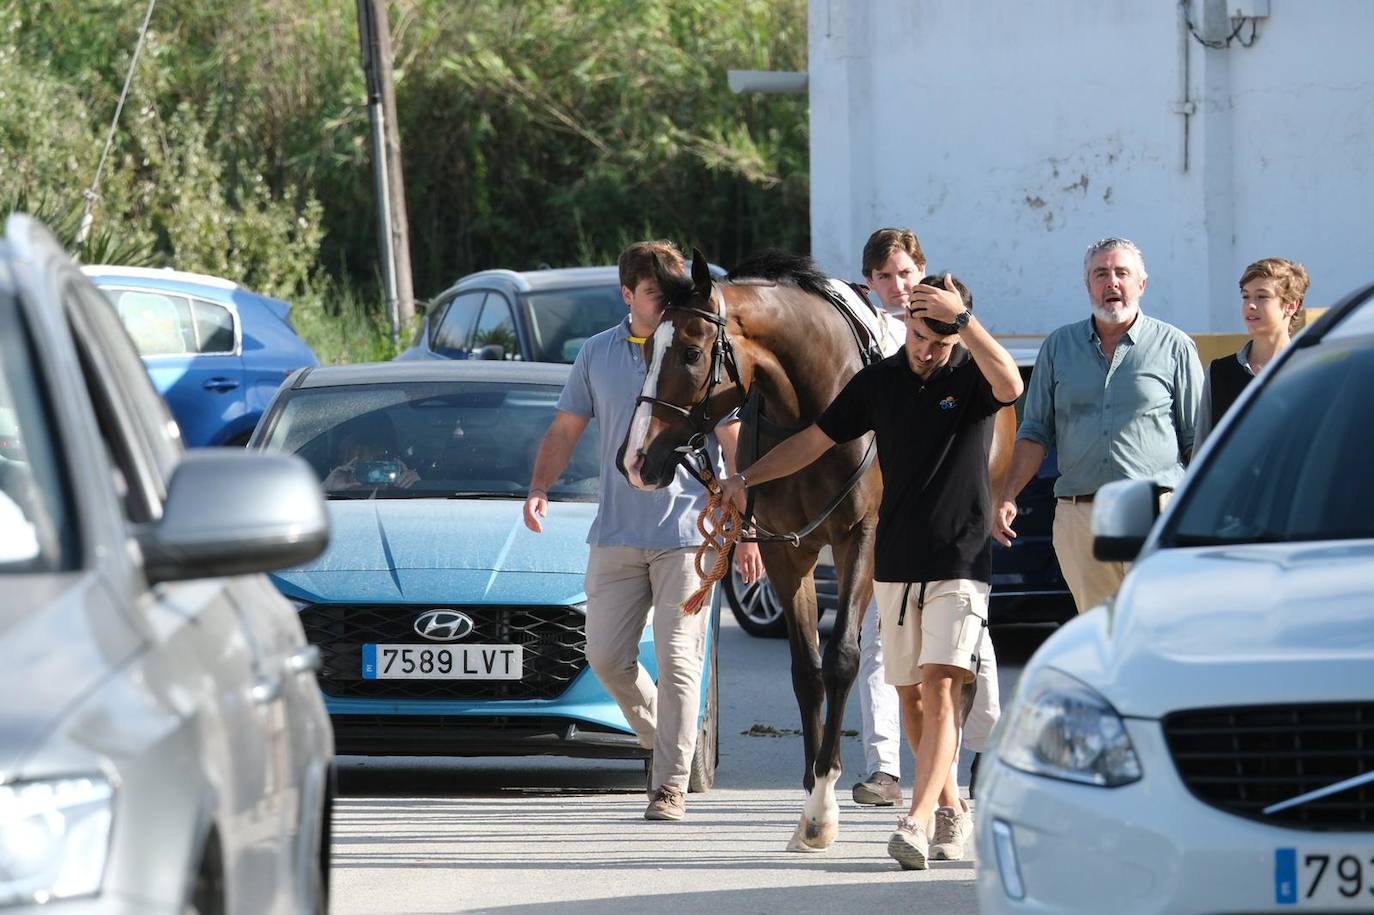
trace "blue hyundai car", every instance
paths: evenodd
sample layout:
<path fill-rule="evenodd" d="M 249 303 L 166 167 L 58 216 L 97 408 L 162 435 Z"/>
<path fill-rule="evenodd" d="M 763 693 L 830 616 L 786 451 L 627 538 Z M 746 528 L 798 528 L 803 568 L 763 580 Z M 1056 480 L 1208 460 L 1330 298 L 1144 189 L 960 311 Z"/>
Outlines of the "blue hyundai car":
<path fill-rule="evenodd" d="M 275 585 L 297 605 L 308 639 L 322 650 L 320 678 L 340 754 L 473 756 L 542 754 L 643 760 L 647 756 L 615 702 L 596 679 L 585 656 L 587 534 L 597 508 L 600 469 L 595 420 L 584 434 L 565 472 L 548 493 L 552 504 L 541 535 L 523 524 L 523 505 L 539 443 L 551 421 L 570 366 L 553 364 L 437 360 L 305 369 L 293 375 L 271 404 L 248 447 L 296 453 L 314 467 L 327 497 L 332 533 L 328 550 L 311 564 L 274 574 Z M 710 789 L 718 756 L 717 651 L 720 589 L 716 591 L 702 683 L 699 742 L 691 777 L 691 790 Z M 652 632 L 647 629 L 640 642 L 640 664 L 655 674 Z"/>
<path fill-rule="evenodd" d="M 187 446 L 245 445 L 280 383 L 294 370 L 319 364 L 309 346 L 297 335 L 289 320 L 290 304 L 252 292 L 226 279 L 171 270 L 94 265 L 82 268 L 90 280 L 111 300 L 138 350 L 155 386 L 168 404 Z"/>

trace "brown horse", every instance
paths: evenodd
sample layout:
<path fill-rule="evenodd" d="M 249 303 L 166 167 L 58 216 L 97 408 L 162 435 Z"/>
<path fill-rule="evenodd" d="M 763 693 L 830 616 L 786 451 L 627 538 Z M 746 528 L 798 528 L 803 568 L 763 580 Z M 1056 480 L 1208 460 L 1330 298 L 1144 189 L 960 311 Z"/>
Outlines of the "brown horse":
<path fill-rule="evenodd" d="M 616 463 L 632 485 L 646 490 L 667 486 L 682 455 L 750 394 L 761 397 L 761 410 L 745 409 L 737 464 L 743 469 L 790 434 L 809 426 L 866 361 L 854 326 L 826 296 L 827 280 L 808 258 L 771 253 L 739 266 L 726 282 L 714 282 L 702 253 L 694 251 L 691 280 L 659 268 L 657 280 L 664 294 L 665 318 L 646 345 L 648 372 L 642 398 Z M 870 435 L 835 447 L 805 470 L 754 489 L 753 519 L 760 531 L 805 533 L 796 539 L 760 540 L 766 570 L 786 611 L 793 686 L 800 709 L 805 752 L 804 787 L 808 796 L 789 850 L 818 851 L 830 847 L 839 829 L 834 786 L 840 775 L 841 716 L 858 668 L 857 628 L 872 595 L 873 546 L 881 487 L 877 466 L 871 463 Z M 816 592 L 812 575 L 821 548 L 831 545 L 839 580 L 839 608 L 822 658 L 818 641 Z"/>

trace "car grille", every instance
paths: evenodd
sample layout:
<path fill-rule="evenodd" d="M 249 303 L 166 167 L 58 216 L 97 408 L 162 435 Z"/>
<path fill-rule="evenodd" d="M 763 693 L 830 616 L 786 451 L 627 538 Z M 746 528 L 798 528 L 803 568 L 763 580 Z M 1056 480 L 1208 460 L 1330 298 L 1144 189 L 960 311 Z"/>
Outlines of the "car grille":
<path fill-rule="evenodd" d="M 1175 764 L 1189 790 L 1203 802 L 1235 815 L 1297 829 L 1345 831 L 1367 831 L 1374 827 L 1374 784 L 1366 784 L 1266 816 L 1263 808 L 1374 770 L 1374 702 L 1206 709 L 1169 714 L 1163 721 L 1164 733 Z"/>
<path fill-rule="evenodd" d="M 321 689 L 332 698 L 403 699 L 546 699 L 560 696 L 585 667 L 585 619 L 581 612 L 568 606 L 446 606 L 466 613 L 474 622 L 473 632 L 458 643 L 427 643 L 412 628 L 418 615 L 436 607 L 407 605 L 380 605 L 362 606 L 321 604 L 306 607 L 300 615 L 308 640 L 320 648 L 323 666 L 319 678 Z M 361 646 L 366 643 L 433 644 L 506 644 L 523 646 L 524 678 L 517 680 L 370 680 L 362 678 Z"/>

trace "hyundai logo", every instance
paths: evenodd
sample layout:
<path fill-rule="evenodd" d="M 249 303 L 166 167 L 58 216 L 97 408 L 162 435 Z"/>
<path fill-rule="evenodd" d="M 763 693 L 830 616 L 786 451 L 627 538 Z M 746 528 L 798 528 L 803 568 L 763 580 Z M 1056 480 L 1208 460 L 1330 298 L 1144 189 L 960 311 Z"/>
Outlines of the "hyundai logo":
<path fill-rule="evenodd" d="M 419 614 L 413 627 L 420 637 L 435 641 L 453 641 L 469 635 L 474 630 L 474 620 L 464 613 L 449 609 L 436 609 Z"/>

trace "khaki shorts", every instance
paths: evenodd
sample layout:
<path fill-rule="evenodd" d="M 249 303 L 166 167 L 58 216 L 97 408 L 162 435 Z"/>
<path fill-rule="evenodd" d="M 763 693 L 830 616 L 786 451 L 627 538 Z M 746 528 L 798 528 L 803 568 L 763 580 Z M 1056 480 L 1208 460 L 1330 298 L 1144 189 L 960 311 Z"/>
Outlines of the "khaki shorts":
<path fill-rule="evenodd" d="M 975 672 L 979 645 L 987 619 L 990 587 L 987 583 L 964 579 L 923 582 L 875 582 L 886 682 L 895 686 L 915 685 L 921 682 L 921 666 L 928 664 L 942 664 Z"/>

